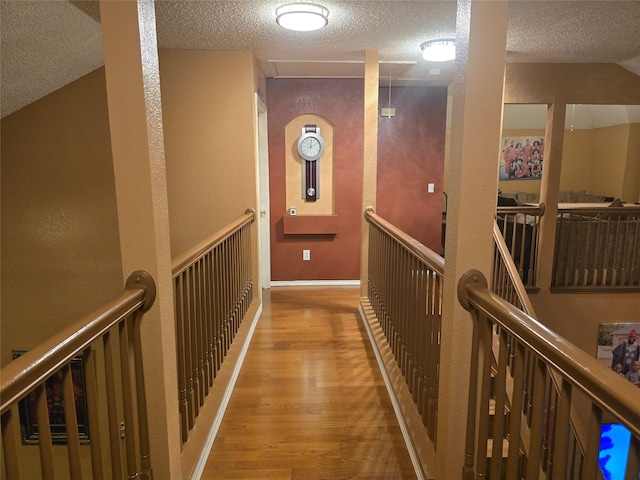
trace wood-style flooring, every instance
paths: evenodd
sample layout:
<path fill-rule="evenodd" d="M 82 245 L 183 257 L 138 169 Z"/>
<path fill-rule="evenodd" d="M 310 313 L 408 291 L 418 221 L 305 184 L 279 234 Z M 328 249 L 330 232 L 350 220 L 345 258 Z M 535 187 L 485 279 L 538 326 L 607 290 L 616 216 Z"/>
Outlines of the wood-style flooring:
<path fill-rule="evenodd" d="M 201 479 L 412 479 L 416 476 L 372 349 L 358 313 L 359 289 L 352 287 L 276 287 L 264 292 L 263 312 L 255 331 L 241 371 L 203 473 Z"/>

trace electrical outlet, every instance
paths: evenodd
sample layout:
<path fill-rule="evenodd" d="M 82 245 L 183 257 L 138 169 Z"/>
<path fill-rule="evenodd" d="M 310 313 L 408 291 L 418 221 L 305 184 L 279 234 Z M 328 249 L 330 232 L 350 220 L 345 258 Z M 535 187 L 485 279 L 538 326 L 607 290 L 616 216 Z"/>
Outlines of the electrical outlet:
<path fill-rule="evenodd" d="M 434 183 L 428 183 L 428 193 L 434 193 L 435 190 L 434 189 L 435 186 Z"/>
<path fill-rule="evenodd" d="M 310 261 L 310 250 L 303 250 L 303 261 Z"/>

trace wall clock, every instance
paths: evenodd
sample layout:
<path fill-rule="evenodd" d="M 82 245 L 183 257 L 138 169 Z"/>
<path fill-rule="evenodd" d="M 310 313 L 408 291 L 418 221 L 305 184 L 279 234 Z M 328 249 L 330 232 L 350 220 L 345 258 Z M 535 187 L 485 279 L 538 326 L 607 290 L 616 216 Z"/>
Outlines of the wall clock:
<path fill-rule="evenodd" d="M 297 149 L 302 161 L 302 198 L 306 201 L 314 201 L 319 199 L 319 160 L 324 152 L 325 147 L 324 140 L 320 135 L 320 128 L 315 125 L 305 125 L 302 129 L 301 135 L 297 144 Z"/>

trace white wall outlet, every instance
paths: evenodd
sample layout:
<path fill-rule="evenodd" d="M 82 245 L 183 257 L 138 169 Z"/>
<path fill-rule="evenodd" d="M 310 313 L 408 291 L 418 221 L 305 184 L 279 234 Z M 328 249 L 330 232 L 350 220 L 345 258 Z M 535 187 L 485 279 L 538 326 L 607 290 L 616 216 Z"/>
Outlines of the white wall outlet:
<path fill-rule="evenodd" d="M 289 215 L 291 216 L 295 216 L 297 214 L 297 210 L 296 207 L 290 207 L 289 210 Z"/>
<path fill-rule="evenodd" d="M 310 250 L 303 250 L 303 261 L 310 261 Z"/>
<path fill-rule="evenodd" d="M 428 183 L 428 193 L 434 193 L 435 189 L 435 187 L 434 183 Z"/>

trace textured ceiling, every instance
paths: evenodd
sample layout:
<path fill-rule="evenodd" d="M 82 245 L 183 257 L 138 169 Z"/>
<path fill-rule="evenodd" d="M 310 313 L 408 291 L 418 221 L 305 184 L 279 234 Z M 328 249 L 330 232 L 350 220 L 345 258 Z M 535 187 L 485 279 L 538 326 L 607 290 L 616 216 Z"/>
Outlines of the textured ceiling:
<path fill-rule="evenodd" d="M 159 48 L 182 49 L 252 49 L 267 76 L 316 77 L 361 76 L 364 50 L 378 50 L 381 62 L 381 77 L 390 78 L 394 84 L 448 85 L 453 77 L 453 62 L 430 64 L 421 59 L 420 43 L 432 38 L 455 36 L 456 1 L 439 1 L 315 0 L 329 9 L 329 25 L 321 31 L 304 33 L 284 31 L 275 22 L 275 8 L 288 0 L 235 1 L 195 0 L 156 0 L 157 33 Z M 11 1 L 1 0 L 1 116 L 9 114 L 103 65 L 98 1 L 23 0 Z M 540 1 L 511 0 L 509 7 L 509 25 L 507 48 L 509 62 L 617 63 L 640 75 L 640 1 Z"/>

